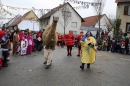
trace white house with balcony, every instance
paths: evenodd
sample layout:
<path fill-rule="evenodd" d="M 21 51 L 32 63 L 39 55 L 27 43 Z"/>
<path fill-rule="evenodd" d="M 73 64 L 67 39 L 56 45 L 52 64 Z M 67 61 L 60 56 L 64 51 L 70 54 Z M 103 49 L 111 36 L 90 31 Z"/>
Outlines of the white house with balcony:
<path fill-rule="evenodd" d="M 75 35 L 80 33 L 80 27 L 82 22 L 84 22 L 83 18 L 79 15 L 73 7 L 68 3 L 63 3 L 65 4 L 59 5 L 60 6 L 54 8 L 49 12 L 44 15 L 39 19 L 40 23 L 41 29 L 45 29 L 47 26 L 52 24 L 53 20 L 53 16 L 59 17 L 59 20 L 57 24 L 56 31 L 61 34 L 62 34 L 66 33 L 65 34 L 69 32 L 69 30 L 72 30 Z M 64 30 L 65 28 L 65 32 Z"/>

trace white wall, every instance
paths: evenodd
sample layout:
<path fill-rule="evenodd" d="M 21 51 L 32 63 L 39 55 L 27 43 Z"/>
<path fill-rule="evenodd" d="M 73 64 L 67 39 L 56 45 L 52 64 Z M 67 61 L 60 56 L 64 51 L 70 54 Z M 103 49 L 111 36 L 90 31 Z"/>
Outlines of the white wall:
<path fill-rule="evenodd" d="M 102 28 L 102 30 L 107 30 L 107 25 L 106 27 L 107 24 L 111 25 L 109 21 L 106 16 L 103 16 L 100 21 L 100 28 Z M 96 23 L 95 28 L 99 28 L 99 23 Z M 91 31 L 94 36 L 95 36 L 97 31 Z"/>
<path fill-rule="evenodd" d="M 68 5 L 66 6 L 70 8 L 69 9 L 71 13 L 71 18 L 65 30 L 65 33 L 68 33 L 69 31 L 70 30 L 77 31 L 77 35 L 78 34 L 80 33 L 81 19 L 77 14 L 78 13 L 74 13 L 76 12 Z M 56 31 L 62 34 L 64 33 L 64 30 L 60 23 L 61 21 L 64 26 L 63 22 L 62 13 L 61 11 L 58 11 L 54 13 L 51 17 L 49 22 L 50 26 L 52 24 L 53 16 L 55 16 L 59 17 L 59 21 L 58 22 Z M 77 22 L 77 27 L 76 28 L 72 27 L 71 26 L 71 22 Z"/>
<path fill-rule="evenodd" d="M 103 30 L 107 30 L 107 28 L 106 24 L 110 24 L 110 23 L 107 18 L 106 16 L 103 16 L 100 21 L 100 26 L 102 29 Z M 99 24 L 98 22 L 95 26 L 95 27 L 99 28 Z"/>
<path fill-rule="evenodd" d="M 18 24 L 18 28 L 21 30 L 24 30 L 28 28 L 28 29 L 34 31 L 32 30 L 37 31 L 39 31 L 39 22 L 27 20 L 23 20 Z"/>
<path fill-rule="evenodd" d="M 8 26 L 12 24 L 13 22 L 17 20 L 17 18 L 21 17 L 21 15 L 18 15 L 8 23 Z"/>

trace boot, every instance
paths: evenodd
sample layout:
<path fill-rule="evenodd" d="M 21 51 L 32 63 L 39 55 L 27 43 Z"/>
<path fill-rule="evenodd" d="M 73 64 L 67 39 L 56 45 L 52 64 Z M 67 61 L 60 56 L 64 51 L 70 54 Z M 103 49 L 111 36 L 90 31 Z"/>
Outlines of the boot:
<path fill-rule="evenodd" d="M 84 70 L 84 63 L 82 63 L 83 64 L 79 67 L 83 70 Z"/>
<path fill-rule="evenodd" d="M 79 57 L 80 55 L 81 54 L 76 55 Z"/>
<path fill-rule="evenodd" d="M 79 58 L 80 54 L 80 50 L 78 50 L 78 55 L 77 55 Z"/>
<path fill-rule="evenodd" d="M 46 61 L 42 64 L 47 64 L 47 61 Z"/>
<path fill-rule="evenodd" d="M 48 65 L 47 64 L 46 69 L 49 69 L 50 66 Z"/>
<path fill-rule="evenodd" d="M 71 52 L 69 55 L 72 56 Z"/>
<path fill-rule="evenodd" d="M 2 67 L 8 67 L 8 65 L 4 65 L 6 64 L 2 65 Z"/>
<path fill-rule="evenodd" d="M 90 64 L 87 64 L 87 68 L 90 68 Z"/>
<path fill-rule="evenodd" d="M 70 56 L 72 56 L 71 51 L 70 49 Z"/>
<path fill-rule="evenodd" d="M 68 52 L 67 56 L 69 56 L 69 49 Z"/>

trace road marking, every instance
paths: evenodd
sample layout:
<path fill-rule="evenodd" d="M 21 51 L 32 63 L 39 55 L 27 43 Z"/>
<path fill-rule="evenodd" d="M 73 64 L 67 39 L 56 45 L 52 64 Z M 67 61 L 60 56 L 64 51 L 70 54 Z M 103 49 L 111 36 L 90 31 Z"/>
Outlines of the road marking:
<path fill-rule="evenodd" d="M 130 59 L 119 58 L 126 61 L 130 61 Z"/>

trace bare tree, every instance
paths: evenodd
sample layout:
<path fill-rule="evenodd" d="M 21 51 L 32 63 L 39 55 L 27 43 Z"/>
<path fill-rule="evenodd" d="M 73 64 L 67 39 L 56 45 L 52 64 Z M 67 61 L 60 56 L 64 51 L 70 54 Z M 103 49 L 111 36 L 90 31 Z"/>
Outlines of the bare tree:
<path fill-rule="evenodd" d="M 3 17 L 4 18 L 7 14 L 7 10 L 4 9 L 2 5 L 1 0 L 0 1 L 0 19 L 1 21 Z M 1 24 L 3 23 L 2 21 Z"/>
<path fill-rule="evenodd" d="M 42 29 L 43 29 L 47 26 L 49 22 L 49 18 L 44 18 L 46 19 L 41 20 L 40 24 L 41 28 Z"/>
<path fill-rule="evenodd" d="M 60 16 L 62 16 L 59 20 L 60 25 L 62 26 L 64 30 L 64 34 L 65 34 L 65 30 L 70 22 L 72 18 L 72 15 L 68 6 L 66 5 L 62 8 L 61 12 L 62 10 L 62 15 Z"/>
<path fill-rule="evenodd" d="M 98 3 L 93 6 L 94 7 L 94 11 L 96 14 L 97 16 L 98 14 L 97 21 L 98 19 L 99 28 L 99 32 L 101 32 L 100 23 L 100 21 L 101 15 L 105 6 L 105 4 L 106 0 L 94 0 L 94 3 Z M 98 38 L 100 36 L 99 34 Z"/>
<path fill-rule="evenodd" d="M 105 25 L 107 28 L 108 32 L 112 31 L 113 29 L 114 31 L 114 21 L 115 19 L 113 15 L 109 15 L 106 19 L 105 17 Z"/>

